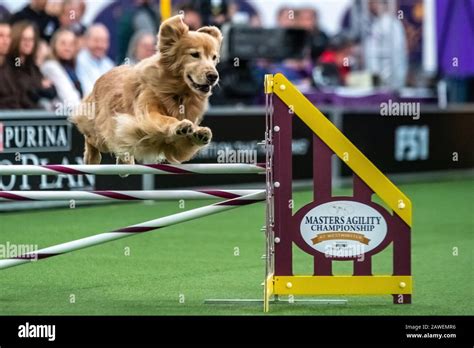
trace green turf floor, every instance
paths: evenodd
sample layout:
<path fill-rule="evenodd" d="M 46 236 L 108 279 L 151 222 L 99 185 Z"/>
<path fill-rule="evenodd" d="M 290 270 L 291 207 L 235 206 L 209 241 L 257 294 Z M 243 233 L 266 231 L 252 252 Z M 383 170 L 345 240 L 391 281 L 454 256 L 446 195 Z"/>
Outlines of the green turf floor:
<path fill-rule="evenodd" d="M 125 239 L 41 261 L 0 271 L 0 315 L 34 314 L 89 315 L 254 315 L 263 313 L 260 305 L 204 305 L 203 300 L 209 298 L 261 298 L 262 293 L 264 236 L 259 230 L 264 223 L 264 204 L 256 204 Z M 322 305 L 284 304 L 271 306 L 271 314 L 284 315 L 474 315 L 473 300 L 473 197 L 474 180 L 403 185 L 401 189 L 412 199 L 414 207 L 414 221 L 412 245 L 414 284 L 413 305 L 393 305 L 391 296 L 349 296 L 347 305 Z M 0 243 L 13 243 L 38 244 L 39 248 L 111 230 L 180 211 L 177 201 L 152 204 L 139 203 L 0 214 Z M 374 258 L 374 271 L 378 274 L 390 274 L 391 249 L 388 249 Z M 311 260 L 309 256 L 296 252 L 297 272 L 310 272 Z M 295 193 L 296 206 L 301 206 L 311 198 L 311 192 Z M 337 262 L 336 274 L 350 273 L 350 262 Z M 186 209 L 203 205 L 208 201 L 194 201 L 187 204 Z M 458 256 L 453 255 L 453 248 L 457 248 Z"/>

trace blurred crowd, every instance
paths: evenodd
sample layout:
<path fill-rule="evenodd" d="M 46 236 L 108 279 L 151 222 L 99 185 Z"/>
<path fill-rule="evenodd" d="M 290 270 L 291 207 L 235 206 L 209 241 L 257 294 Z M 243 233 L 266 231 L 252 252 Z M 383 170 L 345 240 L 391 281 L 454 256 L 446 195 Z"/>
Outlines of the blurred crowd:
<path fill-rule="evenodd" d="M 342 27 L 341 31 L 330 38 L 320 26 L 319 16 L 316 10 L 312 8 L 299 8 L 286 7 L 279 10 L 277 18 L 278 26 L 282 28 L 297 28 L 304 29 L 309 34 L 307 48 L 301 59 L 286 60 L 271 65 L 270 70 L 274 72 L 281 71 L 303 89 L 317 85 L 322 87 L 327 86 L 372 87 L 378 86 L 396 90 L 406 86 L 408 69 L 408 53 L 406 35 L 402 21 L 398 20 L 388 0 L 367 0 L 368 15 L 362 28 L 350 23 L 354 16 L 353 9 L 349 9 L 344 17 L 348 19 L 349 23 Z M 360 7 L 356 17 L 364 15 Z M 360 5 L 360 1 L 356 1 L 354 7 Z"/>
<path fill-rule="evenodd" d="M 86 95 L 91 92 L 95 82 L 100 76 L 119 64 L 134 64 L 155 53 L 156 35 L 161 21 L 158 0 L 134 0 L 116 23 L 117 28 L 113 32 L 98 18 L 88 27 L 84 26 L 83 19 L 87 4 L 84 0 L 32 0 L 18 12 L 0 18 L 0 109 L 40 109 L 54 110 L 59 102 L 73 108 Z M 276 20 L 278 28 L 301 29 L 306 31 L 307 46 L 299 57 L 280 61 L 257 60 L 250 65 L 254 75 L 281 71 L 301 87 L 336 86 L 380 86 L 396 90 L 410 84 L 409 61 L 409 46 L 406 29 L 396 15 L 388 0 L 368 0 L 368 13 L 363 30 L 357 28 L 358 13 L 350 9 L 344 18 L 341 32 L 331 37 L 321 28 L 318 11 L 310 7 L 284 7 L 279 9 Z M 194 30 L 204 25 L 224 26 L 228 24 L 246 25 L 255 28 L 262 27 L 262 20 L 257 10 L 246 0 L 174 0 L 174 13 L 183 13 L 185 22 Z M 115 51 L 111 52 L 111 43 L 114 39 L 117 43 Z M 360 5 L 362 0 L 355 0 L 355 7 Z"/>
<path fill-rule="evenodd" d="M 71 108 L 79 104 L 82 98 L 92 91 L 95 81 L 118 63 L 109 57 L 110 35 L 108 28 L 104 24 L 95 23 L 86 28 L 82 22 L 87 3 L 83 0 L 66 0 L 62 1 L 32 0 L 27 6 L 9 17 L 0 19 L 0 94 L 0 108 L 9 109 L 44 109 L 52 111 L 56 109 L 58 104 Z M 159 22 L 156 12 L 152 10 L 147 1 L 138 1 L 133 16 L 131 35 L 127 37 L 126 60 L 121 63 L 133 64 L 155 53 L 155 37 Z"/>

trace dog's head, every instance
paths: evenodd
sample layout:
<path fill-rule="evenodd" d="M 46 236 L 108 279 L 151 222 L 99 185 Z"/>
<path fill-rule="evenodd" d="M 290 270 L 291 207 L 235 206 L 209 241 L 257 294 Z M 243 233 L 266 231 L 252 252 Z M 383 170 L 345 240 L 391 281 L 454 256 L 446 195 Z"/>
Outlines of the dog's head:
<path fill-rule="evenodd" d="M 158 44 L 157 49 L 160 54 L 160 59 L 159 63 L 172 74 L 176 77 L 182 78 L 184 83 L 195 93 L 203 95 L 210 95 L 212 88 L 218 83 L 219 75 L 217 71 L 216 66 L 219 60 L 219 53 L 222 40 L 222 34 L 218 28 L 211 26 L 206 26 L 201 28 L 196 31 L 190 31 L 188 26 L 183 22 L 182 18 L 179 14 L 163 22 L 158 33 Z"/>

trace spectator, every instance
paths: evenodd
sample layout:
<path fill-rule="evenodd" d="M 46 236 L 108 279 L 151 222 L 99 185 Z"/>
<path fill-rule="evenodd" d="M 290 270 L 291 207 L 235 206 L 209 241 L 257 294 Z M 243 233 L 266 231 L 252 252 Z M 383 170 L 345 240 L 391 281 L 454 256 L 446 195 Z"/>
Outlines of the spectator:
<path fill-rule="evenodd" d="M 365 6 L 366 0 L 354 0 L 352 6 L 348 7 L 344 14 L 342 18 L 341 26 L 341 30 L 347 33 L 349 33 L 355 38 L 360 41 L 361 41 L 364 35 L 364 26 L 367 25 L 371 18 L 367 18 L 365 14 Z"/>
<path fill-rule="evenodd" d="M 16 83 L 21 95 L 25 96 L 21 101 L 22 108 L 39 108 L 41 107 L 52 110 L 52 102 L 56 95 L 56 91 L 51 81 L 44 78 L 35 62 L 36 53 L 39 43 L 39 35 L 35 26 L 31 23 L 26 21 L 22 21 L 15 24 L 12 28 L 12 40 L 8 58 L 8 62 L 13 70 Z"/>
<path fill-rule="evenodd" d="M 51 38 L 54 33 L 59 27 L 59 22 L 58 18 L 50 15 L 46 13 L 45 9 L 47 4 L 47 0 L 31 0 L 29 5 L 25 7 L 20 11 L 14 14 L 11 19 L 12 24 L 16 23 L 20 21 L 29 21 L 35 24 L 39 31 L 41 38 L 49 42 Z"/>
<path fill-rule="evenodd" d="M 21 108 L 18 91 L 15 85 L 15 80 L 14 73 L 10 65 L 6 63 L 6 58 L 11 42 L 11 28 L 7 21 L 0 21 L 0 95 L 0 108 L 5 109 L 14 109 Z"/>
<path fill-rule="evenodd" d="M 184 15 L 184 22 L 189 26 L 190 30 L 196 30 L 203 26 L 203 20 L 201 14 L 198 10 L 195 9 L 195 7 L 188 5 L 184 5 L 180 7 L 179 8 L 179 13 L 183 13 Z"/>
<path fill-rule="evenodd" d="M 228 0 L 204 0 L 202 1 L 197 1 L 200 4 L 195 4 L 202 10 L 205 8 L 209 9 L 207 13 L 203 11 L 201 12 L 201 16 L 205 25 L 214 25 L 220 27 L 225 23 L 230 21 L 228 12 L 229 2 Z"/>
<path fill-rule="evenodd" d="M 50 47 L 46 41 L 42 40 L 38 43 L 38 46 L 35 57 L 35 63 L 38 67 L 42 66 L 46 59 L 50 54 Z"/>
<path fill-rule="evenodd" d="M 408 68 L 408 58 L 406 42 L 406 37 L 404 27 L 394 14 L 390 13 L 388 0 L 369 1 L 369 8 L 375 17 L 371 25 L 369 34 L 364 47 L 366 60 L 366 65 L 368 70 L 380 79 L 382 86 L 389 86 L 395 89 L 404 87 Z"/>
<path fill-rule="evenodd" d="M 131 39 L 127 54 L 128 64 L 135 64 L 146 58 L 150 57 L 156 52 L 156 48 L 155 35 L 151 33 L 142 31 L 135 34 Z"/>
<path fill-rule="evenodd" d="M 308 89 L 312 83 L 312 70 L 314 65 L 310 58 L 309 49 L 309 45 L 306 45 L 308 49 L 304 49 L 301 53 L 301 57 L 288 59 L 281 62 L 277 62 L 272 69 L 273 72 L 282 72 L 294 83 L 301 89 Z M 299 12 L 288 7 L 282 7 L 277 13 L 277 22 L 280 28 L 306 29 L 301 27 L 307 23 L 300 24 L 298 21 L 299 17 Z"/>
<path fill-rule="evenodd" d="M 83 89 L 84 95 L 89 94 L 92 90 L 97 79 L 114 67 L 113 61 L 106 55 L 110 44 L 109 37 L 109 33 L 106 27 L 101 24 L 94 24 L 86 30 L 85 39 L 85 47 L 79 53 L 77 59 L 77 73 Z"/>
<path fill-rule="evenodd" d="M 316 61 L 328 45 L 329 39 L 326 33 L 319 28 L 318 15 L 315 9 L 309 8 L 303 8 L 298 10 L 296 17 L 296 23 L 297 27 L 305 29 L 309 32 L 309 43 L 311 50 L 311 57 L 313 61 Z"/>
<path fill-rule="evenodd" d="M 142 31 L 157 33 L 159 28 L 160 20 L 158 13 L 151 5 L 152 1 L 150 0 L 135 0 L 134 10 L 128 11 L 122 18 L 119 24 L 119 54 L 118 61 L 121 62 L 125 59 L 130 42 L 131 39 L 135 33 Z"/>
<path fill-rule="evenodd" d="M 228 9 L 229 5 L 229 0 L 189 0 L 184 7 L 188 8 L 198 12 L 202 21 L 202 25 L 214 25 L 220 27 L 225 23 L 229 21 Z"/>
<path fill-rule="evenodd" d="M 295 10 L 292 9 L 287 7 L 283 7 L 278 10 L 277 15 L 277 23 L 280 28 L 291 28 L 296 26 L 295 15 L 296 17 Z"/>
<path fill-rule="evenodd" d="M 46 6 L 45 8 L 45 12 L 51 16 L 56 17 L 59 19 L 62 9 L 64 0 L 47 0 Z"/>
<path fill-rule="evenodd" d="M 76 39 L 75 35 L 72 31 L 65 29 L 61 29 L 53 35 L 51 42 L 51 55 L 41 67 L 41 72 L 53 82 L 57 90 L 60 101 L 68 107 L 73 107 L 79 104 L 83 95 L 82 88 L 75 70 L 76 58 Z"/>
<path fill-rule="evenodd" d="M 244 24 L 248 25 L 252 27 L 262 27 L 261 19 L 258 13 L 252 5 L 247 2 L 249 1 L 241 0 L 232 0 L 228 6 L 228 15 L 227 17 L 231 19 L 232 23 L 237 24 Z"/>
<path fill-rule="evenodd" d="M 329 85 L 336 86 L 345 85 L 347 77 L 350 71 L 349 59 L 354 55 L 354 50 L 356 43 L 348 34 L 341 33 L 335 36 L 331 41 L 331 43 L 325 51 L 320 56 L 318 62 L 318 70 L 320 73 L 320 77 L 317 83 L 323 85 Z"/>
<path fill-rule="evenodd" d="M 5 22 L 10 19 L 10 13 L 4 6 L 0 4 L 0 21 Z"/>
<path fill-rule="evenodd" d="M 66 29 L 71 31 L 75 34 L 76 38 L 76 52 L 79 52 L 84 46 L 86 28 L 81 22 L 83 16 L 86 8 L 84 0 L 64 0 L 59 17 L 60 25 L 60 29 Z"/>
<path fill-rule="evenodd" d="M 84 0 L 64 0 L 59 17 L 60 27 L 62 29 L 67 29 L 73 32 L 76 36 L 78 38 L 82 37 L 85 34 L 86 28 L 81 22 L 83 16 L 85 11 L 85 4 Z"/>

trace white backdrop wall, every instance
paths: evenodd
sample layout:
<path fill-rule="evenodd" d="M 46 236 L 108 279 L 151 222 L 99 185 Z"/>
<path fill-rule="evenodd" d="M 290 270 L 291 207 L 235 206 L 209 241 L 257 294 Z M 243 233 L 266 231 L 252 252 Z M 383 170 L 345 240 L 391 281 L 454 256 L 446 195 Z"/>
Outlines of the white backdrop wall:
<path fill-rule="evenodd" d="M 343 16 L 348 8 L 352 5 L 353 0 L 249 0 L 249 2 L 257 8 L 259 12 L 265 27 L 275 26 L 277 13 L 280 7 L 292 7 L 296 8 L 305 7 L 311 7 L 315 9 L 319 12 L 320 25 L 328 34 L 333 35 L 339 32 Z"/>
<path fill-rule="evenodd" d="M 334 34 L 338 32 L 341 23 L 342 17 L 347 9 L 352 3 L 353 0 L 248 0 L 260 12 L 264 27 L 270 27 L 275 25 L 276 21 L 276 15 L 279 8 L 283 6 L 296 7 L 312 7 L 319 11 L 321 24 L 322 28 L 330 34 Z M 114 0 L 86 0 L 86 12 L 83 21 L 85 25 L 90 24 L 99 12 Z M 0 3 L 10 10 L 10 12 L 16 12 L 25 6 L 30 0 L 0 0 Z M 53 2 L 58 0 L 49 0 Z"/>

